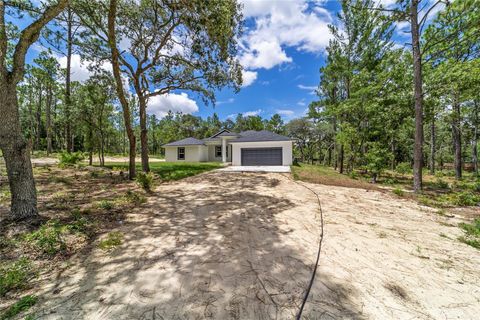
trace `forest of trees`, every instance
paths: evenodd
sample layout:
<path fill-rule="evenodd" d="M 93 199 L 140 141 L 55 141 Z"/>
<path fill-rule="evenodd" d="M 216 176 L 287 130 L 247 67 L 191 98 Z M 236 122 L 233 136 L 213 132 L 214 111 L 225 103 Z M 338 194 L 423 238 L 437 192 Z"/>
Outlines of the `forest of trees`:
<path fill-rule="evenodd" d="M 338 18 L 338 24 L 329 26 L 333 37 L 328 46 L 325 66 L 321 68 L 317 100 L 310 104 L 308 115 L 285 123 L 277 113 L 267 120 L 255 115 L 221 121 L 216 114 L 204 119 L 193 115 L 169 113 L 160 120 L 146 112 L 149 98 L 182 89 L 197 93 L 206 104 L 215 104 L 215 90 L 225 87 L 238 91 L 242 83 L 242 69 L 237 59 L 238 38 L 242 31 L 241 5 L 234 0 L 209 1 L 107 0 L 96 1 L 72 0 L 43 1 L 39 6 L 29 1 L 0 1 L 0 146 L 6 164 L 12 197 L 12 218 L 19 220 L 37 216 L 35 184 L 30 159 L 32 151 L 59 152 L 83 151 L 89 154 L 90 162 L 95 155 L 103 165 L 105 153 L 129 154 L 129 178 L 135 177 L 135 158 L 137 153 L 142 157 L 142 171 L 149 172 L 148 154 L 161 154 L 161 144 L 191 136 L 203 138 L 225 128 L 236 131 L 265 129 L 295 137 L 295 156 L 302 161 L 315 161 L 334 167 L 342 173 L 360 169 L 372 174 L 373 181 L 386 168 L 394 169 L 399 163 L 409 163 L 413 166 L 415 192 L 422 190 L 422 169 L 427 166 L 432 173 L 445 163 L 455 163 L 456 178 L 462 178 L 463 163 L 471 163 L 478 174 L 478 132 L 480 105 L 480 6 L 477 0 L 422 2 L 418 0 L 398 1 L 394 7 L 385 9 L 372 0 L 341 1 L 342 11 Z M 71 81 L 72 57 L 75 53 L 90 61 L 91 77 L 83 82 Z M 408 22 L 411 42 L 402 47 L 394 41 L 395 27 Z M 35 43 L 41 43 L 44 50 L 31 61 L 25 57 Z M 66 57 L 66 68 L 59 67 L 58 56 Z M 433 13 L 444 7 L 437 16 Z M 23 18 L 22 28 L 17 24 Z"/>
<path fill-rule="evenodd" d="M 342 1 L 341 26 L 330 26 L 333 37 L 327 49 L 328 55 L 326 64 L 320 71 L 319 100 L 311 103 L 307 118 L 290 121 L 289 126 L 296 129 L 290 133 L 299 140 L 299 149 L 304 160 L 316 159 L 343 172 L 361 169 L 371 173 L 374 181 L 379 173 L 388 168 L 395 169 L 396 165 L 403 162 L 412 165 L 414 170 L 414 189 L 419 192 L 422 188 L 422 168 L 426 166 L 432 174 L 446 163 L 454 163 L 456 179 L 461 179 L 464 164 L 469 164 L 478 175 L 478 134 L 480 103 L 480 4 L 476 0 L 422 2 L 422 8 L 418 7 L 419 1 L 402 1 L 393 9 L 376 8 L 373 0 L 359 1 Z M 397 22 L 408 21 L 412 42 L 401 48 L 392 41 Z M 429 13 L 442 5 L 447 7 L 430 21 Z"/>

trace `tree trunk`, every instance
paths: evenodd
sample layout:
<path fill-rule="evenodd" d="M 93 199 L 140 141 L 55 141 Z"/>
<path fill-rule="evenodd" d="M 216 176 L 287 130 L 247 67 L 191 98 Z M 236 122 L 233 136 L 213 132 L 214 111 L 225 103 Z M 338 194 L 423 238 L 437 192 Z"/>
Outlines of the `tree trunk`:
<path fill-rule="evenodd" d="M 147 118 L 146 109 L 146 103 L 145 98 L 139 95 L 139 105 L 140 127 L 141 154 L 142 170 L 146 173 L 150 171 L 149 165 L 148 138 Z"/>
<path fill-rule="evenodd" d="M 422 180 L 423 158 L 423 141 L 424 137 L 423 132 L 423 92 L 422 85 L 423 81 L 422 76 L 422 64 L 420 46 L 420 34 L 418 20 L 418 6 L 419 0 L 411 0 L 410 16 L 412 43 L 413 64 L 414 72 L 414 89 L 415 111 L 415 139 L 413 156 L 414 160 L 413 171 L 414 178 L 413 187 L 415 193 L 421 193 L 423 185 Z"/>
<path fill-rule="evenodd" d="M 10 215 L 12 219 L 17 221 L 34 218 L 38 216 L 37 205 L 37 198 L 33 174 L 27 142 L 23 136 L 19 119 L 16 85 L 5 81 L 0 81 L 0 95 L 2 98 L 2 115 L 0 118 L 0 147 L 2 150 L 5 161 L 11 194 L 11 211 Z"/>
<path fill-rule="evenodd" d="M 48 89 L 47 95 L 46 106 L 46 130 L 47 150 L 47 155 L 50 155 L 52 152 L 52 133 L 51 118 L 51 114 L 52 94 L 52 90 L 51 85 Z"/>
<path fill-rule="evenodd" d="M 452 132 L 454 148 L 454 158 L 455 176 L 457 180 L 462 179 L 462 152 L 461 129 L 461 122 L 460 105 L 456 96 L 454 98 L 453 107 L 452 128 Z"/>
<path fill-rule="evenodd" d="M 478 156 L 477 143 L 478 145 L 478 101 L 475 101 L 474 110 L 474 126 L 473 139 L 472 144 L 473 142 L 472 151 L 472 160 L 474 168 L 474 172 L 477 177 L 479 175 Z"/>
<path fill-rule="evenodd" d="M 70 7 L 68 7 L 67 12 L 67 62 L 66 67 L 65 90 L 65 107 L 66 129 L 66 146 L 67 152 L 73 152 L 73 141 L 72 134 L 70 117 L 71 99 L 71 62 L 73 42 L 73 32 L 72 28 L 73 20 L 73 13 Z"/>
<path fill-rule="evenodd" d="M 340 149 L 338 159 L 339 173 L 343 173 L 344 171 L 344 145 L 342 144 L 340 144 Z"/>
<path fill-rule="evenodd" d="M 41 119 L 42 99 L 43 95 L 42 92 L 42 88 L 41 84 L 39 84 L 38 91 L 38 102 L 36 110 L 36 138 L 35 147 L 36 151 L 41 149 L 40 143 L 41 145 Z"/>
<path fill-rule="evenodd" d="M 433 175 L 435 174 L 435 163 L 436 143 L 436 135 L 435 116 L 433 110 L 432 112 L 432 117 L 430 125 L 430 140 L 431 138 L 430 145 L 430 174 Z"/>
<path fill-rule="evenodd" d="M 113 73 L 116 84 L 116 90 L 123 110 L 124 122 L 129 142 L 129 179 L 135 179 L 135 165 L 136 143 L 136 139 L 132 128 L 130 108 L 124 92 L 119 60 L 119 53 L 116 44 L 115 21 L 117 14 L 116 15 L 117 7 L 117 0 L 111 0 L 110 2 L 108 16 L 108 35 L 109 45 L 111 52 L 111 60 Z"/>

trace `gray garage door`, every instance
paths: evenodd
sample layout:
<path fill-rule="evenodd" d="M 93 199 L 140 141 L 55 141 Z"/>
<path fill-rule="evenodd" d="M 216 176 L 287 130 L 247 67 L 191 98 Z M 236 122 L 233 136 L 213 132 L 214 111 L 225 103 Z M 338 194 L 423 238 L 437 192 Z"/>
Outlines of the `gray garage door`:
<path fill-rule="evenodd" d="M 241 148 L 241 163 L 243 166 L 264 165 L 282 165 L 282 148 Z"/>

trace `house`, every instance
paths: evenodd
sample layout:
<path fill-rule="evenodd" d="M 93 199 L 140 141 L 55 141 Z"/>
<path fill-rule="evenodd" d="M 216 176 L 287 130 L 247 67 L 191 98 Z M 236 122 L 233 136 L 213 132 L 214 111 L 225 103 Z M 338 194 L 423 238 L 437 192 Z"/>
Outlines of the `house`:
<path fill-rule="evenodd" d="M 278 166 L 287 166 L 292 164 L 292 147 L 293 139 L 266 130 L 258 131 L 247 131 L 235 133 L 225 129 L 212 136 L 201 140 L 192 137 L 173 142 L 163 145 L 165 149 L 165 160 L 168 162 L 177 162 L 181 161 L 192 162 L 209 162 L 220 161 L 226 163 L 230 163 L 234 166 L 251 166 L 255 165 Z"/>

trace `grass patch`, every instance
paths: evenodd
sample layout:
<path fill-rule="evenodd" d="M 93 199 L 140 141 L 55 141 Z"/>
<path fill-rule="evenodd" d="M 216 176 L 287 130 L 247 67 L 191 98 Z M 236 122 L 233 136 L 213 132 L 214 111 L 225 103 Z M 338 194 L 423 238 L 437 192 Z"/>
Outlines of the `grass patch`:
<path fill-rule="evenodd" d="M 222 167 L 221 163 L 188 163 L 160 162 L 151 162 L 150 165 L 151 172 L 155 174 L 163 181 L 173 181 L 196 175 L 205 172 Z M 105 167 L 106 167 L 118 170 L 128 171 L 128 164 L 110 163 L 106 163 Z M 141 166 L 137 164 L 137 169 L 140 173 Z"/>
<path fill-rule="evenodd" d="M 115 231 L 113 232 L 109 232 L 105 240 L 100 241 L 98 247 L 103 250 L 110 250 L 122 244 L 123 240 L 123 235 L 121 232 Z"/>
<path fill-rule="evenodd" d="M 113 202 L 109 200 L 102 200 L 97 203 L 97 207 L 104 210 L 112 210 L 115 206 L 114 202 Z"/>
<path fill-rule="evenodd" d="M 5 263 L 0 264 L 0 296 L 4 296 L 7 292 L 19 289 L 24 288 L 26 284 L 33 274 L 33 270 L 32 263 L 26 258 L 21 258 L 18 260 L 13 262 Z"/>
<path fill-rule="evenodd" d="M 26 311 L 36 304 L 37 300 L 38 300 L 36 296 L 30 295 L 28 295 L 23 297 L 18 301 L 7 309 L 0 318 L 2 320 L 7 320 L 12 318 L 21 313 Z"/>
<path fill-rule="evenodd" d="M 139 205 L 144 203 L 147 201 L 146 197 L 136 192 L 128 190 L 123 197 L 124 202 L 132 204 Z"/>
<path fill-rule="evenodd" d="M 458 238 L 459 241 L 469 245 L 478 249 L 480 249 L 480 218 L 478 218 L 474 220 L 472 224 L 464 223 L 460 223 L 459 226 L 464 231 L 465 235 Z"/>
<path fill-rule="evenodd" d="M 354 188 L 373 189 L 378 189 L 376 186 L 362 179 L 357 178 L 357 175 L 353 175 L 341 174 L 336 171 L 332 168 L 324 166 L 316 165 L 304 164 L 300 164 L 296 166 L 291 166 L 292 175 L 295 179 L 304 181 L 314 183 L 337 186 Z"/>
<path fill-rule="evenodd" d="M 393 193 L 400 197 L 402 197 L 406 194 L 405 193 L 402 189 L 398 188 L 396 188 L 392 190 Z"/>
<path fill-rule="evenodd" d="M 58 253 L 62 252 L 66 250 L 66 245 L 63 239 L 62 235 L 64 232 L 64 226 L 62 226 L 58 220 L 51 220 L 43 225 L 37 230 L 25 235 L 24 238 L 25 240 L 35 251 L 52 256 Z"/>

